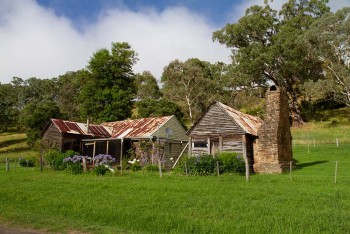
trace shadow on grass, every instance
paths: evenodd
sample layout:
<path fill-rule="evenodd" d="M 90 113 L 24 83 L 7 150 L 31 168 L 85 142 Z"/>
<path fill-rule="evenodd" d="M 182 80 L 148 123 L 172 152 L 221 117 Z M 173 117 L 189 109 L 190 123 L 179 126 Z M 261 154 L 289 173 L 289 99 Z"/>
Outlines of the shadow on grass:
<path fill-rule="evenodd" d="M 24 138 L 20 139 L 12 139 L 1 142 L 0 143 L 0 148 L 7 147 L 11 145 L 25 142 L 27 140 Z"/>
<path fill-rule="evenodd" d="M 305 163 L 297 164 L 296 165 L 295 169 L 302 169 L 306 167 L 309 167 L 314 166 L 320 164 L 326 163 L 330 161 L 327 160 L 321 160 L 317 161 Z"/>

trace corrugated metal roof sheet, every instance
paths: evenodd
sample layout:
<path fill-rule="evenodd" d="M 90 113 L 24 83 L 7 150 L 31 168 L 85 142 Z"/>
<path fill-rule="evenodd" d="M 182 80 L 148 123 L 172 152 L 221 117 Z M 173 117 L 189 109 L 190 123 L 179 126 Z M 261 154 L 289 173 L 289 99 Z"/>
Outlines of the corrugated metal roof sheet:
<path fill-rule="evenodd" d="M 172 116 L 165 116 L 165 117 L 143 118 L 139 119 L 119 121 L 113 122 L 102 123 L 101 125 L 112 128 L 112 137 L 115 138 L 127 138 L 148 137 L 152 137 L 155 132 L 157 131 L 158 127 L 162 125 L 168 121 Z"/>
<path fill-rule="evenodd" d="M 230 115 L 239 126 L 247 133 L 257 136 L 257 132 L 262 122 L 262 120 L 260 118 L 243 113 L 232 108 L 217 101 L 216 104 L 217 104 Z"/>
<path fill-rule="evenodd" d="M 104 126 L 98 125 L 89 124 L 89 131 L 87 131 L 87 125 L 83 123 L 81 123 L 69 121 L 58 119 L 51 119 L 52 123 L 56 125 L 60 132 L 63 133 L 75 134 L 91 136 L 104 137 L 110 137 L 111 135 L 112 130 L 109 128 Z"/>

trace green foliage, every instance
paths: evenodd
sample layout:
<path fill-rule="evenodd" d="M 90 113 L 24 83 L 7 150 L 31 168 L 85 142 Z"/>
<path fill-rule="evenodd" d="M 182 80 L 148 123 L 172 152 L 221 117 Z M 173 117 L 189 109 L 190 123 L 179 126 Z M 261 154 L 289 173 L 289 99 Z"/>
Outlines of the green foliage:
<path fill-rule="evenodd" d="M 134 85 L 134 75 L 132 71 L 132 66 L 137 62 L 136 53 L 127 43 L 112 43 L 111 50 L 103 49 L 96 52 L 89 61 L 88 69 L 91 74 L 83 87 L 79 96 L 79 101 L 81 104 L 81 117 L 86 118 L 90 117 L 94 121 L 98 122 L 119 120 L 131 117 L 132 103 L 136 91 Z"/>
<path fill-rule="evenodd" d="M 66 169 L 65 169 L 68 173 L 73 174 L 79 174 L 83 173 L 83 168 L 81 164 L 79 163 L 69 163 L 67 164 L 66 165 Z"/>
<path fill-rule="evenodd" d="M 142 170 L 142 167 L 140 163 L 138 162 L 134 162 L 136 163 L 131 164 L 129 168 L 131 171 L 138 171 Z"/>
<path fill-rule="evenodd" d="M 179 121 L 184 127 L 184 120 L 185 122 L 184 116 L 179 107 L 173 102 L 167 99 L 158 99 L 160 100 L 152 99 L 145 99 L 140 101 L 136 102 L 136 106 L 138 110 L 139 117 L 145 118 L 150 117 L 155 117 L 164 116 L 175 115 Z"/>
<path fill-rule="evenodd" d="M 218 41 L 223 44 L 232 49 L 233 64 L 231 70 L 232 78 L 236 83 L 236 87 L 243 89 L 254 88 L 258 86 L 268 86 L 272 83 L 281 88 L 289 95 L 293 124 L 297 125 L 302 122 L 298 100 L 300 93 L 299 86 L 309 80 L 317 80 L 323 78 L 322 70 L 320 61 L 314 56 L 310 55 L 307 45 L 300 40 L 300 35 L 303 35 L 314 21 L 329 11 L 329 7 L 326 6 L 327 0 L 300 1 L 289 0 L 278 13 L 267 4 L 264 6 L 252 6 L 246 10 L 245 16 L 241 17 L 237 23 L 228 24 L 220 30 L 214 32 L 213 39 Z"/>
<path fill-rule="evenodd" d="M 18 119 L 19 112 L 17 108 L 15 108 L 17 104 L 17 98 L 16 93 L 14 87 L 10 84 L 1 84 L 0 82 L 0 132 L 5 131 L 6 131 L 11 127 L 15 125 Z"/>
<path fill-rule="evenodd" d="M 161 93 L 155 77 L 148 71 L 145 71 L 141 74 L 137 74 L 135 78 L 135 85 L 137 90 L 137 94 L 136 97 L 138 100 L 149 99 L 157 99 L 161 98 L 162 94 Z"/>
<path fill-rule="evenodd" d="M 202 155 L 194 157 L 188 157 L 185 162 L 181 166 L 183 172 L 186 172 L 186 167 L 187 169 L 187 173 L 191 175 L 212 175 L 216 173 L 217 171 L 217 158 L 207 154 L 202 154 Z"/>
<path fill-rule="evenodd" d="M 189 59 L 184 62 L 177 60 L 172 61 L 164 69 L 161 80 L 163 84 L 163 88 L 162 90 L 164 97 L 176 103 L 180 107 L 182 112 L 189 121 L 191 125 L 202 116 L 209 104 L 216 99 L 220 101 L 226 93 L 224 92 L 225 84 L 222 74 L 226 67 L 222 64 L 211 64 L 208 62 L 197 59 Z"/>
<path fill-rule="evenodd" d="M 20 159 L 19 161 L 19 165 L 22 167 L 34 167 L 35 165 L 35 159 L 31 158 L 29 159 Z"/>
<path fill-rule="evenodd" d="M 76 121 L 82 120 L 85 121 L 86 119 L 81 118 L 80 113 L 81 104 L 80 106 L 79 96 L 91 74 L 86 70 L 80 70 L 72 72 L 68 72 L 65 74 L 58 77 L 57 85 L 58 87 L 58 97 L 57 104 L 63 117 L 64 118 L 69 120 Z"/>
<path fill-rule="evenodd" d="M 313 98 L 318 98 L 325 99 L 330 93 L 334 95 L 327 97 L 339 102 L 350 106 L 350 53 L 348 48 L 350 47 L 350 40 L 349 36 L 350 32 L 350 20 L 349 16 L 350 12 L 350 7 L 346 7 L 334 13 L 330 12 L 324 15 L 313 23 L 310 28 L 300 39 L 308 46 L 308 51 L 322 63 L 322 68 L 326 78 L 325 80 L 314 82 L 313 88 L 316 90 L 308 95 Z"/>
<path fill-rule="evenodd" d="M 66 169 L 67 164 L 63 163 L 63 159 L 75 155 L 75 152 L 71 150 L 69 150 L 63 153 L 56 149 L 49 149 L 44 156 L 45 163 L 51 166 L 52 169 L 56 171 L 61 171 L 65 169 Z"/>
<path fill-rule="evenodd" d="M 49 122 L 50 118 L 55 118 L 60 117 L 60 112 L 58 107 L 56 103 L 52 101 L 48 100 L 43 100 L 39 102 L 31 102 L 26 105 L 22 111 L 20 117 L 20 121 L 22 125 L 26 128 L 27 137 L 27 141 L 30 146 L 34 146 L 35 141 L 41 137 L 41 132 L 44 128 Z"/>
<path fill-rule="evenodd" d="M 93 169 L 94 173 L 98 176 L 102 176 L 105 175 L 108 170 L 108 168 L 103 165 L 98 165 L 100 166 L 95 166 L 94 171 Z"/>
<path fill-rule="evenodd" d="M 245 163 L 242 157 L 240 156 L 237 155 L 239 154 L 232 152 L 220 152 L 222 153 L 218 153 L 216 156 L 219 162 L 220 167 L 220 173 L 226 173 L 230 172 L 243 174 L 244 172 L 245 174 Z"/>

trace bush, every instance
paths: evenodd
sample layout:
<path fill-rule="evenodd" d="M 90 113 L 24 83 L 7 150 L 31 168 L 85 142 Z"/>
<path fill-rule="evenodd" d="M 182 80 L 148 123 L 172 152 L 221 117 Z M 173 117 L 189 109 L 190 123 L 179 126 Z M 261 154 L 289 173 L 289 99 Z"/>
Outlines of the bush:
<path fill-rule="evenodd" d="M 237 154 L 238 153 L 232 152 L 222 152 L 216 155 L 217 159 L 218 158 L 220 165 L 220 173 L 230 172 L 239 173 L 244 173 L 245 171 L 245 163 L 242 157 Z"/>
<path fill-rule="evenodd" d="M 94 169 L 94 173 L 98 176 L 102 176 L 105 175 L 105 174 L 109 169 L 103 165 L 98 165 L 100 166 L 96 166 Z"/>
<path fill-rule="evenodd" d="M 63 163 L 63 161 L 65 158 L 73 156 L 75 153 L 74 151 L 70 150 L 66 151 L 65 153 L 61 153 L 59 150 L 55 149 L 51 149 L 50 148 L 44 156 L 44 158 L 45 162 L 51 166 L 53 170 L 57 171 L 61 171 L 65 169 L 67 165 Z"/>
<path fill-rule="evenodd" d="M 130 170 L 134 171 L 138 171 L 142 169 L 142 167 L 139 162 L 136 162 L 130 165 Z"/>
<path fill-rule="evenodd" d="M 19 161 L 19 165 L 23 167 L 34 167 L 35 165 L 35 160 L 31 158 L 32 159 L 20 159 Z"/>
<path fill-rule="evenodd" d="M 78 155 L 74 155 L 74 156 L 64 158 L 63 160 L 63 164 L 66 169 L 66 171 L 72 174 L 81 174 L 83 171 L 82 160 L 83 162 L 83 156 Z"/>
<path fill-rule="evenodd" d="M 186 172 L 186 166 L 187 168 L 187 173 L 191 175 L 211 175 L 216 173 L 217 158 L 214 158 L 213 156 L 206 154 L 202 154 L 202 155 L 194 157 L 188 157 L 185 161 L 181 166 L 183 172 Z"/>

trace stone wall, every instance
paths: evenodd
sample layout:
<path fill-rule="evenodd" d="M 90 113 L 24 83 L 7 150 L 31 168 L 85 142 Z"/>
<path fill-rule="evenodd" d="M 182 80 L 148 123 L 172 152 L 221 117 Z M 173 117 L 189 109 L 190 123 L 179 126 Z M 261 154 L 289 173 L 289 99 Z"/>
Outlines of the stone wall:
<path fill-rule="evenodd" d="M 288 98 L 286 94 L 278 88 L 272 86 L 268 92 L 267 90 L 266 111 L 266 116 L 264 121 L 258 131 L 258 135 L 259 137 L 254 145 L 254 171 L 257 173 L 282 173 L 285 169 L 289 168 L 290 161 L 292 161 L 292 139 L 290 129 Z"/>

